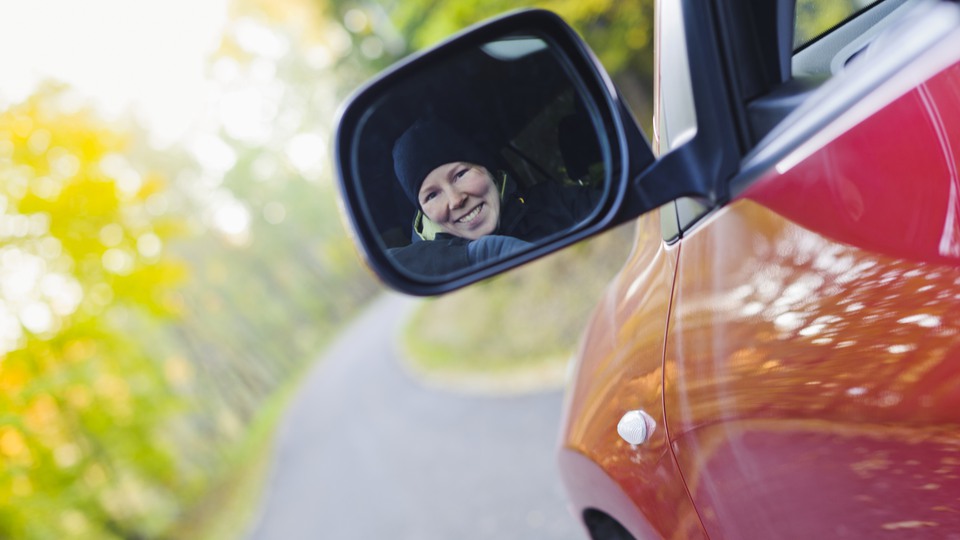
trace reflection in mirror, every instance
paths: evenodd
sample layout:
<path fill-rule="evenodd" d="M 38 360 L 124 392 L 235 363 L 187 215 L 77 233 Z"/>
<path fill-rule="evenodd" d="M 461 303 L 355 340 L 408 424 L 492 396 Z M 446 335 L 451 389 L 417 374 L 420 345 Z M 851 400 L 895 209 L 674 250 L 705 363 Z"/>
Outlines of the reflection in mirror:
<path fill-rule="evenodd" d="M 364 114 L 353 143 L 352 163 L 369 225 L 378 233 L 381 247 L 401 270 L 416 279 L 432 281 L 520 253 L 578 225 L 594 213 L 609 189 L 602 139 L 598 134 L 595 104 L 578 88 L 561 59 L 544 40 L 528 36 L 509 36 L 431 63 L 393 87 Z"/>

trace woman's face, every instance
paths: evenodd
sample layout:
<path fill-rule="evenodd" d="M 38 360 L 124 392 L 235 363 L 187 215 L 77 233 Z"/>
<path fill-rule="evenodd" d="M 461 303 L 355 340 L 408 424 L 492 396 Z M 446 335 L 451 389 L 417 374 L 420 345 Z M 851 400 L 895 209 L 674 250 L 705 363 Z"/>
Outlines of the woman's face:
<path fill-rule="evenodd" d="M 464 162 L 454 162 L 439 166 L 428 174 L 421 186 L 418 196 L 421 207 L 425 215 L 445 232 L 460 237 L 473 240 L 492 233 L 496 230 L 499 221 L 500 201 L 498 190 L 492 176 L 484 167 Z"/>

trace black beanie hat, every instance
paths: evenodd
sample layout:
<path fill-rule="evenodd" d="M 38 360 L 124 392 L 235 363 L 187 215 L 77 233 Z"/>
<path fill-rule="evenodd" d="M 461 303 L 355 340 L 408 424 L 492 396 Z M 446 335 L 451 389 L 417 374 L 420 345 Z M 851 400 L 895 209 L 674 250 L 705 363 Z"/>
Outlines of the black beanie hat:
<path fill-rule="evenodd" d="M 469 140 L 444 122 L 436 119 L 422 119 L 417 121 L 398 138 L 393 148 L 394 169 L 401 186 L 409 199 L 416 207 L 420 208 L 418 197 L 420 187 L 428 174 L 440 165 L 460 161 L 488 167 L 495 164 L 490 154 L 478 143 Z"/>

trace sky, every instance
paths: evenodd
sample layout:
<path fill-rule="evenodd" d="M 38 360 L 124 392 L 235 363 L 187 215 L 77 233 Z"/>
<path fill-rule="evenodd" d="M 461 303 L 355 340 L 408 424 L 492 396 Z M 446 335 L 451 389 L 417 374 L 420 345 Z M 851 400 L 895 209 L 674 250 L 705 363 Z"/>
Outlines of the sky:
<path fill-rule="evenodd" d="M 0 106 L 21 101 L 43 79 L 64 81 L 93 100 L 108 117 L 131 111 L 162 141 L 172 141 L 187 131 L 204 106 L 205 60 L 218 47 L 227 19 L 227 0 L 0 0 L 0 64 L 4 72 L 0 80 Z"/>
<path fill-rule="evenodd" d="M 84 97 L 82 103 L 92 102 L 107 119 L 131 114 L 151 134 L 153 143 L 162 146 L 179 143 L 197 153 L 198 163 L 219 179 L 233 163 L 232 150 L 213 134 L 226 116 L 231 122 L 222 124 L 243 136 L 260 136 L 266 122 L 246 118 L 260 105 L 262 85 L 250 84 L 242 77 L 221 77 L 223 84 L 210 78 L 210 57 L 218 49 L 227 26 L 228 0 L 0 0 L 0 109 L 23 100 L 44 80 L 61 81 Z M 42 257 L 14 247 L 0 254 L 0 355 L 19 346 L 25 329 L 41 334 L 55 328 L 57 317 L 72 314 L 85 293 L 74 278 L 53 271 Z M 243 239 L 250 221 L 249 210 L 226 190 L 213 185 L 204 195 L 212 225 L 227 235 Z M 271 34 L 249 22 L 238 26 L 242 44 L 260 54 L 270 49 Z M 107 250 L 103 267 L 119 271 L 120 260 L 107 255 L 121 250 Z M 30 216 L 6 216 L 31 227 Z M 223 101 L 227 106 L 211 109 L 211 101 Z M 283 220 L 281 206 L 271 222 Z M 46 222 L 38 222 L 36 235 L 41 235 Z M 159 240 L 154 237 L 152 251 L 160 251 Z M 4 216 L 3 200 L 0 194 L 0 216 Z M 250 97 L 240 101 L 231 92 Z"/>
<path fill-rule="evenodd" d="M 23 100 L 44 80 L 62 81 L 84 98 L 81 103 L 94 103 L 106 120 L 131 116 L 148 132 L 150 145 L 160 150 L 175 145 L 192 152 L 202 170 L 206 191 L 203 197 L 213 226 L 232 238 L 245 239 L 250 220 L 249 210 L 220 185 L 227 172 L 235 165 L 237 153 L 223 135 L 246 145 L 264 148 L 264 154 L 280 152 L 267 157 L 284 160 L 306 180 L 319 180 L 325 172 L 327 151 L 325 126 L 303 124 L 302 114 L 281 115 L 286 81 L 276 76 L 277 63 L 290 52 L 291 37 L 251 17 L 228 18 L 230 0 L 0 0 L 0 109 Z M 331 55 L 342 54 L 350 42 L 350 36 L 340 36 L 340 40 L 303 49 L 317 71 L 327 67 Z M 214 56 L 228 31 L 232 42 L 252 58 L 242 65 L 228 55 Z M 333 87 L 318 77 L 312 99 L 334 100 Z M 282 209 L 273 208 L 268 218 L 272 223 L 282 219 Z"/>

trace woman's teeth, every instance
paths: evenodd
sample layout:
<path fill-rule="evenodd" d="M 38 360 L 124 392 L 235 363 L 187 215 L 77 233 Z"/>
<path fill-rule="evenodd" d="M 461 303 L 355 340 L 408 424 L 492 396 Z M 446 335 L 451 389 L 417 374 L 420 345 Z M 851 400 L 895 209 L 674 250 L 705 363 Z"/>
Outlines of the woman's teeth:
<path fill-rule="evenodd" d="M 480 212 L 483 205 L 481 204 L 469 213 L 462 217 L 457 220 L 458 223 L 467 224 L 473 221 L 477 216 Z"/>

